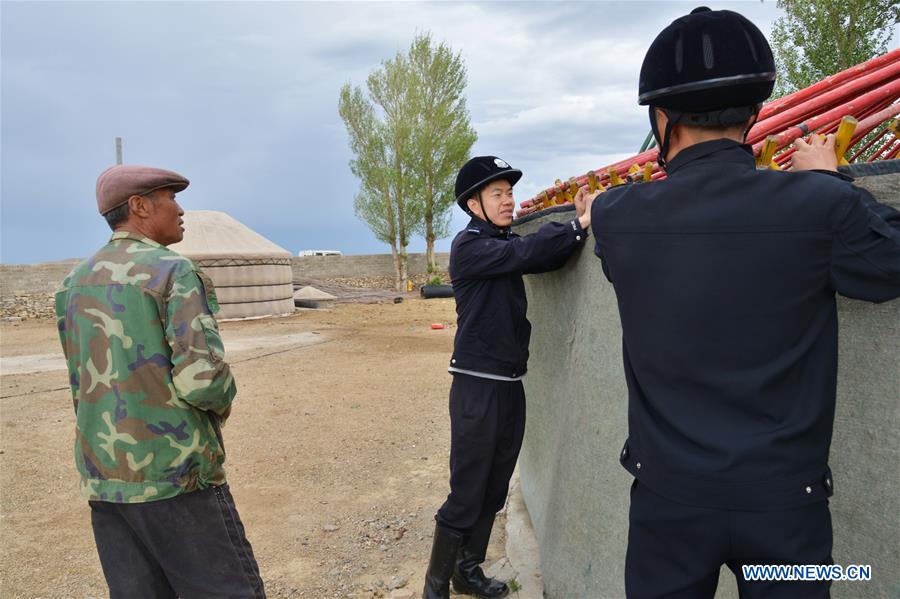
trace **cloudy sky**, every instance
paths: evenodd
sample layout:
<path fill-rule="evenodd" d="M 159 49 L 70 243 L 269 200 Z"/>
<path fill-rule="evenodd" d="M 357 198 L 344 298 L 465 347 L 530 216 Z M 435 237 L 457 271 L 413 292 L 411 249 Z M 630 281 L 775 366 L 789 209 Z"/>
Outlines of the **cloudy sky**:
<path fill-rule="evenodd" d="M 352 202 L 359 184 L 350 171 L 346 133 L 337 112 L 338 91 L 344 83 L 363 84 L 368 73 L 397 52 L 405 50 L 417 32 L 429 32 L 461 54 L 469 71 L 468 106 L 479 138 L 472 152 L 499 155 L 526 173 L 515 190 L 519 201 L 554 182 L 636 153 L 647 132 L 646 110 L 636 105 L 637 76 L 645 48 L 666 24 L 699 4 L 695 2 L 573 2 L 411 3 L 373 2 L 0 2 L 2 97 L 0 262 L 25 263 L 88 256 L 110 233 L 96 211 L 94 188 L 97 175 L 115 160 L 114 137 L 124 138 L 124 161 L 178 170 L 193 182 L 178 198 L 186 209 L 222 209 L 295 254 L 300 249 L 338 249 L 351 254 L 389 252 L 353 214 Z M 739 10 L 768 34 L 779 13 L 774 2 L 708 2 L 711 7 Z M 425 242 L 417 237 L 409 250 L 422 251 Z M 465 224 L 461 213 L 454 218 L 454 230 Z M 437 248 L 448 249 L 447 238 Z"/>

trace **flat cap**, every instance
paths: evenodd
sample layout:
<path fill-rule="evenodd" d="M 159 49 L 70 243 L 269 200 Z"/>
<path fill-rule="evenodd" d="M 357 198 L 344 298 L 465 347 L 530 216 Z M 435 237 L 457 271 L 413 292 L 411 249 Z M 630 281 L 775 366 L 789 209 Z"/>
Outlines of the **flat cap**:
<path fill-rule="evenodd" d="M 99 213 L 103 215 L 125 203 L 133 195 L 146 195 L 156 190 L 171 187 L 175 193 L 182 191 L 189 185 L 189 180 L 176 172 L 163 169 L 138 165 L 117 165 L 107 169 L 98 177 L 96 187 L 96 195 Z"/>

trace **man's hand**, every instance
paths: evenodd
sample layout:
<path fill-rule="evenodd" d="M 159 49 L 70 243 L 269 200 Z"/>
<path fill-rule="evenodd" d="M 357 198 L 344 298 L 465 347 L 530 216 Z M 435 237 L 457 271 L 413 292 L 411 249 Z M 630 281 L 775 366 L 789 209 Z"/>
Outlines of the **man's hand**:
<path fill-rule="evenodd" d="M 574 202 L 576 209 L 576 214 L 583 229 L 590 227 L 591 219 L 591 206 L 594 200 L 603 191 L 599 189 L 591 194 L 587 186 L 579 188 L 574 198 Z"/>
<path fill-rule="evenodd" d="M 794 142 L 796 151 L 792 156 L 792 165 L 791 170 L 824 170 L 837 171 L 838 160 L 835 154 L 835 137 L 832 133 L 824 137 L 817 135 L 813 135 L 809 143 L 798 137 Z"/>

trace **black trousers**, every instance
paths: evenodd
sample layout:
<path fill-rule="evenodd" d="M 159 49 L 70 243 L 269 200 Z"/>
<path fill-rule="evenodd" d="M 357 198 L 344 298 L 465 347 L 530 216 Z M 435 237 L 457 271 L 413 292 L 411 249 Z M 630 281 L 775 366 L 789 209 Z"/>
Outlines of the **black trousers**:
<path fill-rule="evenodd" d="M 735 575 L 740 599 L 796 599 L 829 597 L 830 582 L 762 581 L 745 581 L 741 565 L 795 564 L 832 565 L 832 525 L 827 501 L 785 510 L 753 512 L 694 507 L 676 503 L 652 491 L 635 480 L 631 492 L 630 522 L 625 569 L 626 596 L 630 599 L 712 599 L 715 595 L 720 568 L 725 563 Z"/>
<path fill-rule="evenodd" d="M 184 494 L 171 499 L 137 504 L 123 504 L 90 501 L 93 532 L 111 599 L 172 598 L 265 598 L 265 593 L 258 567 L 228 487 L 224 485 Z"/>
<path fill-rule="evenodd" d="M 462 533 L 470 531 L 482 516 L 496 514 L 505 504 L 510 481 L 523 440 L 525 424 L 525 395 L 521 381 L 512 382 L 492 380 L 456 373 L 451 386 L 449 403 L 451 424 L 450 494 L 436 516 L 438 524 Z"/>

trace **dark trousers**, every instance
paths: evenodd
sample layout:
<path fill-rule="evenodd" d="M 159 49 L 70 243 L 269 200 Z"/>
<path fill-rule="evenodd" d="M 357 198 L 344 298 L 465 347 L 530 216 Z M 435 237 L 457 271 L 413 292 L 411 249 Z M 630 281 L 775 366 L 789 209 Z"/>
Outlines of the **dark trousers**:
<path fill-rule="evenodd" d="M 635 481 L 631 493 L 630 522 L 625 570 L 626 595 L 630 599 L 712 599 L 715 595 L 720 568 L 725 563 L 736 576 L 740 599 L 796 599 L 829 597 L 830 582 L 762 581 L 745 581 L 741 565 L 794 564 L 832 565 L 832 525 L 827 501 L 785 510 L 753 512 L 694 507 L 673 502 Z"/>
<path fill-rule="evenodd" d="M 464 534 L 471 530 L 480 517 L 495 514 L 505 505 L 509 484 L 523 440 L 525 424 L 525 395 L 521 381 L 511 382 L 490 380 L 457 373 L 453 379 L 450 394 L 451 444 L 450 463 L 450 494 L 436 516 L 437 523 Z"/>
<path fill-rule="evenodd" d="M 265 593 L 258 567 L 228 487 L 224 485 L 184 494 L 171 499 L 145 503 L 127 504 L 90 501 L 93 532 L 111 599 L 172 598 L 265 598 Z"/>

